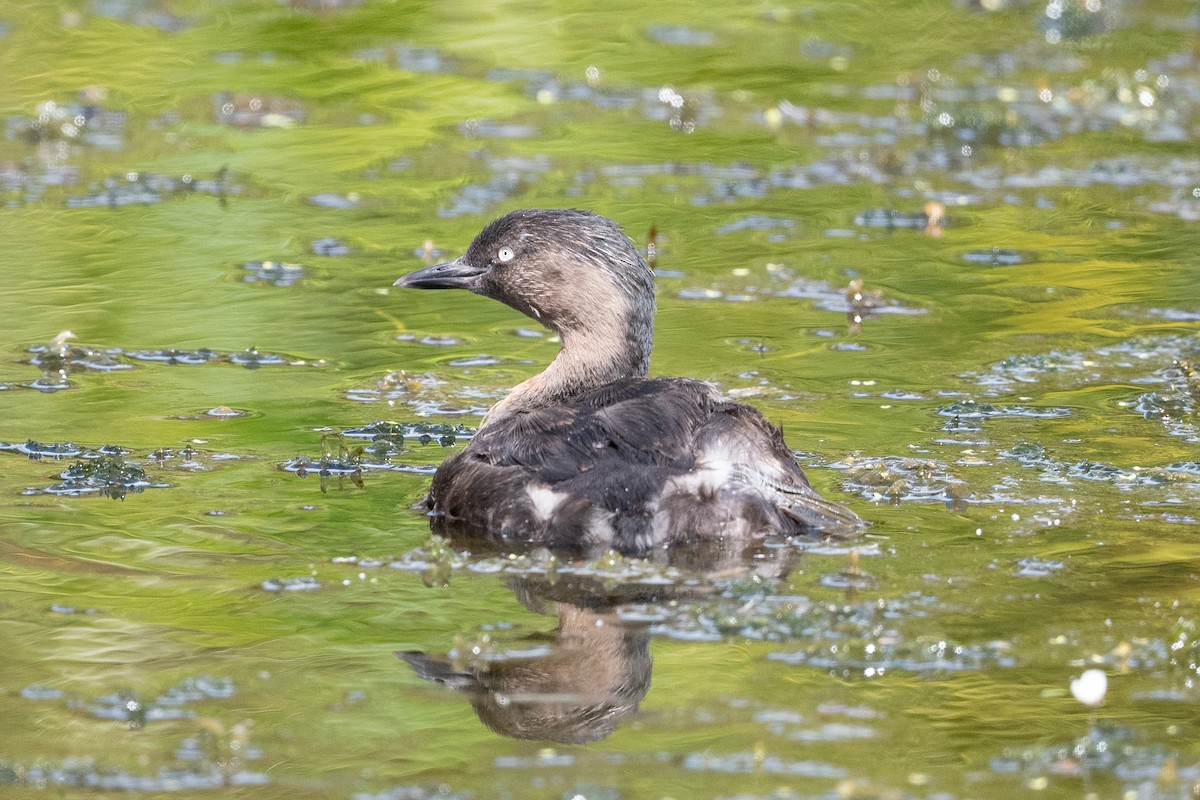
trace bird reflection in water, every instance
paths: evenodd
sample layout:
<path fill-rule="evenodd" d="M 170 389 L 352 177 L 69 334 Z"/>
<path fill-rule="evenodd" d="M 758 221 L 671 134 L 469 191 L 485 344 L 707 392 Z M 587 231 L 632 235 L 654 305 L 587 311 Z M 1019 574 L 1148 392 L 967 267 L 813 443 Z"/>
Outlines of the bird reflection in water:
<path fill-rule="evenodd" d="M 650 687 L 652 670 L 649 623 L 622 617 L 617 610 L 637 606 L 661 607 L 669 602 L 694 602 L 717 593 L 717 581 L 755 573 L 777 580 L 786 575 L 788 558 L 763 559 L 764 550 L 734 552 L 713 547 L 673 552 L 672 563 L 686 562 L 691 568 L 707 566 L 706 579 L 673 584 L 645 583 L 617 584 L 600 577 L 561 575 L 551 582 L 543 576 L 511 578 L 507 585 L 531 612 L 557 615 L 559 624 L 548 647 L 539 638 L 537 653 L 492 659 L 468 659 L 457 653 L 445 655 L 411 651 L 396 653 L 419 677 L 465 694 L 482 723 L 494 732 L 517 739 L 566 743 L 594 742 L 611 735 L 623 718 L 635 713 Z"/>
<path fill-rule="evenodd" d="M 568 602 L 550 602 L 560 621 L 548 652 L 461 665 L 448 656 L 413 652 L 396 653 L 422 678 L 465 693 L 480 720 L 492 731 L 511 738 L 585 744 L 611 735 L 620 720 L 635 711 L 650 687 L 651 671 L 648 630 L 643 626 L 630 626 L 620 621 L 612 608 L 590 608 Z M 521 579 L 513 588 L 526 604 L 544 605 L 545 601 L 531 595 L 529 583 Z"/>

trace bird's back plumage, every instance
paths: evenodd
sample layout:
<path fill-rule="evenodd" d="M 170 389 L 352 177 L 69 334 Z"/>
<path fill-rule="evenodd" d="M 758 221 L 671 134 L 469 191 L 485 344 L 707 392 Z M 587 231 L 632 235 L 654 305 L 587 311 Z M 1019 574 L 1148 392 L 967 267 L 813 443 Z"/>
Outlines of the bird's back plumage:
<path fill-rule="evenodd" d="M 644 552 L 656 546 L 717 538 L 744 539 L 771 533 L 798 533 L 848 524 L 857 517 L 816 495 L 777 431 L 753 408 L 722 400 L 708 384 L 693 380 L 672 378 L 629 378 L 610 383 L 563 403 L 512 414 L 484 427 L 464 451 L 445 461 L 435 478 L 426 504 L 450 523 L 485 532 L 494 540 L 589 548 L 610 547 L 626 552 Z"/>

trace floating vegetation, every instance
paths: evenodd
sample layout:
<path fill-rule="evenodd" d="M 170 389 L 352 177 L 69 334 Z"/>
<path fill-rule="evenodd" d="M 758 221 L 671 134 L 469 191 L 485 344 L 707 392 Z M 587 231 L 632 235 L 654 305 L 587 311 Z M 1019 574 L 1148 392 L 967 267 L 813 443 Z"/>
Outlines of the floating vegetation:
<path fill-rule="evenodd" d="M 228 775 L 219 768 L 202 769 L 191 767 L 161 767 L 152 774 L 134 774 L 115 766 L 105 766 L 86 756 L 64 760 L 59 766 L 50 766 L 44 763 L 28 764 L 0 760 L 0 786 L 18 786 L 34 791 L 43 791 L 49 786 L 79 788 L 112 792 L 174 793 L 184 791 L 216 790 L 248 786 L 260 786 L 269 783 L 269 776 L 264 772 L 239 771 Z"/>
<path fill-rule="evenodd" d="M 123 354 L 128 358 L 137 361 L 175 365 L 198 365 L 222 360 L 222 355 L 212 350 L 205 348 L 194 350 L 179 350 L 171 348 L 154 350 L 143 350 L 129 351 Z"/>
<path fill-rule="evenodd" d="M 838 589 L 856 590 L 873 588 L 878 582 L 876 578 L 862 567 L 860 563 L 859 548 L 848 549 L 848 556 L 847 563 L 838 571 L 823 575 L 820 580 L 821 585 Z M 879 555 L 876 550 L 873 555 Z"/>
<path fill-rule="evenodd" d="M 1087 353 L 1055 350 L 1045 354 L 1013 355 L 995 364 L 985 373 L 968 373 L 963 377 L 972 378 L 994 395 L 1015 385 L 1045 383 L 1054 377 L 1056 386 L 1087 385 L 1101 382 L 1149 384 L 1161 387 L 1119 404 L 1146 419 L 1159 421 L 1169 434 L 1190 442 L 1200 441 L 1200 424 L 1196 420 L 1200 402 L 1200 371 L 1195 366 L 1200 344 L 1195 337 L 1168 336 L 1131 339 Z M 1062 408 L 1034 409 L 1024 406 L 994 406 L 990 403 L 968 400 L 937 410 L 940 415 L 954 417 L 955 423 L 1001 416 L 1067 416 L 1071 411 Z M 1147 373 L 1146 366 L 1167 363 Z"/>
<path fill-rule="evenodd" d="M 676 295 L 679 299 L 688 300 L 710 300 L 721 299 L 725 296 L 722 291 L 711 288 L 689 288 L 679 289 Z"/>
<path fill-rule="evenodd" d="M 463 426 L 446 424 L 398 423 L 378 421 L 362 427 L 349 429 L 335 435 L 328 434 L 322 437 L 323 456 L 315 460 L 303 455 L 288 460 L 280 468 L 303 478 L 315 473 L 321 480 L 321 492 L 327 491 L 329 478 L 338 478 L 339 489 L 348 481 L 358 488 L 363 488 L 362 474 L 369 471 L 389 471 L 430 475 L 436 470 L 436 466 L 396 464 L 388 460 L 410 449 L 407 443 L 414 442 L 423 446 L 436 443 L 443 447 L 452 447 L 461 439 L 469 439 L 475 432 Z M 364 444 L 351 447 L 346 440 L 369 440 Z"/>
<path fill-rule="evenodd" d="M 482 214 L 507 199 L 517 194 L 527 187 L 539 181 L 552 165 L 546 156 L 499 158 L 486 153 L 481 153 L 476 157 L 483 161 L 482 166 L 492 173 L 486 181 L 467 183 L 451 199 L 448 205 L 440 207 L 437 212 L 439 217 L 450 218 L 466 215 Z M 474 127 L 463 130 L 476 135 L 486 135 L 479 132 L 479 123 Z M 421 257 L 432 257 L 432 248 L 428 248 L 428 254 L 424 248 Z"/>
<path fill-rule="evenodd" d="M 458 67 L 457 60 L 432 47 L 417 46 L 405 43 L 399 43 L 386 47 L 375 47 L 356 50 L 353 54 L 358 60 L 371 63 L 389 63 L 398 68 L 406 71 L 433 74 L 454 72 Z"/>
<path fill-rule="evenodd" d="M 580 173 L 575 180 L 579 185 L 599 177 L 616 190 L 655 189 L 670 193 L 690 195 L 691 205 L 698 206 L 738 203 L 748 199 L 764 198 L 773 193 L 858 182 L 887 183 L 889 179 L 886 173 L 869 162 L 840 158 L 816 161 L 808 164 L 791 164 L 762 169 L 746 164 L 681 163 L 614 165 L 603 167 L 597 172 Z M 922 225 L 929 224 L 927 215 Z"/>
<path fill-rule="evenodd" d="M 671 129 L 683 133 L 692 133 L 698 125 L 705 125 L 720 113 L 715 92 L 709 89 L 692 89 L 681 91 L 669 85 L 656 88 L 617 87 L 605 85 L 601 70 L 592 64 L 585 71 L 583 81 L 563 81 L 548 71 L 525 69 L 498 68 L 487 71 L 488 78 L 497 81 L 518 81 L 526 84 L 526 93 L 544 106 L 560 102 L 586 102 L 602 110 L 636 111 L 649 120 L 667 122 Z"/>
<path fill-rule="evenodd" d="M 158 467 L 164 469 L 178 469 L 193 472 L 210 471 L 216 463 L 241 460 L 248 457 L 240 455 L 227 453 L 212 453 L 199 450 L 189 445 L 180 448 L 159 448 L 148 453 L 146 457 Z"/>
<path fill-rule="evenodd" d="M 402 423 L 378 421 L 361 427 L 342 430 L 342 435 L 346 437 L 376 440 L 381 439 L 398 442 L 405 440 L 416 441 L 423 445 L 427 445 L 436 442 L 444 447 L 454 446 L 458 442 L 468 440 L 474 436 L 476 430 L 460 424 L 440 423 Z"/>
<path fill-rule="evenodd" d="M 1060 407 L 1039 408 L 1021 405 L 996 406 L 990 403 L 972 400 L 962 400 L 937 409 L 936 413 L 944 417 L 951 417 L 953 425 L 962 420 L 977 420 L 1003 418 L 1058 419 L 1069 417 L 1071 413 L 1070 408 Z"/>
<path fill-rule="evenodd" d="M 714 772 L 751 775 L 756 774 L 776 775 L 833 780 L 846 778 L 848 774 L 846 770 L 826 762 L 816 761 L 797 761 L 773 755 L 763 756 L 755 752 L 717 753 L 710 751 L 687 753 L 682 762 L 683 769 L 695 772 Z"/>
<path fill-rule="evenodd" d="M 876 501 L 886 500 L 890 502 L 931 501 L 956 504 L 968 499 L 976 500 L 966 481 L 954 475 L 940 462 L 930 459 L 916 459 L 887 456 L 870 458 L 851 458 L 830 466 L 845 470 L 843 484 L 846 489 Z"/>
<path fill-rule="evenodd" d="M 61 482 L 41 489 L 26 489 L 23 494 L 46 494 L 76 496 L 98 493 L 122 501 L 129 492 L 141 492 L 148 488 L 167 488 L 170 484 L 152 481 L 139 464 L 127 461 L 119 455 L 101 455 L 90 460 L 77 462 L 60 473 Z"/>
<path fill-rule="evenodd" d="M 144 727 L 147 723 L 192 718 L 196 717 L 196 710 L 187 707 L 195 703 L 232 698 L 237 693 L 230 678 L 219 678 L 203 675 L 183 680 L 152 699 L 146 700 L 128 691 L 120 691 L 102 695 L 89 701 L 70 697 L 60 690 L 37 685 L 27 687 L 20 693 L 25 699 L 40 702 L 65 700 L 68 707 L 84 710 L 95 718 L 126 722 L 135 729 Z"/>
<path fill-rule="evenodd" d="M 256 347 L 251 347 L 239 353 L 230 353 L 226 358 L 231 363 L 251 369 L 255 369 L 265 366 L 323 366 L 324 362 L 310 362 L 275 353 L 261 352 Z"/>
<path fill-rule="evenodd" d="M 130 492 L 140 492 L 148 488 L 168 488 L 170 484 L 153 480 L 138 462 L 128 461 L 129 450 L 113 445 L 106 445 L 96 448 L 84 448 L 69 442 L 46 444 L 31 440 L 23 444 L 0 443 L 0 452 L 20 453 L 34 460 L 78 459 L 76 463 L 59 473 L 60 482 L 45 488 L 27 488 L 24 495 L 47 494 L 77 496 L 99 494 L 121 500 Z M 145 458 L 160 469 L 196 472 L 209 471 L 219 462 L 241 459 L 237 455 L 202 452 L 190 446 L 179 448 L 161 448 L 147 453 Z"/>
<path fill-rule="evenodd" d="M 864 320 L 873 316 L 887 314 L 918 315 L 926 313 L 926 309 L 912 307 L 896 299 L 888 297 L 879 289 L 867 287 L 862 279 L 853 279 L 842 289 L 826 281 L 796 276 L 791 269 L 779 264 L 767 264 L 764 275 L 754 275 L 746 268 L 734 269 L 733 276 L 740 279 L 737 283 L 724 282 L 716 286 L 688 287 L 678 290 L 677 297 L 688 300 L 720 300 L 728 302 L 743 302 L 760 299 L 779 298 L 793 298 L 813 300 L 818 309 L 847 315 L 847 323 L 852 331 L 857 331 Z"/>
<path fill-rule="evenodd" d="M 1149 393 L 1124 405 L 1149 418 L 1158 418 L 1159 393 L 1165 396 L 1165 404 L 1174 406 L 1175 415 L 1167 414 L 1169 419 L 1179 422 L 1181 411 L 1193 403 L 1189 396 L 1196 393 L 1187 386 L 1197 383 L 1187 377 L 1189 366 L 1200 353 L 1200 340 L 1187 336 L 1163 336 L 1159 337 L 1137 337 L 1090 351 L 1054 350 L 1039 354 L 1018 354 L 1007 357 L 993 365 L 985 372 L 967 372 L 962 376 L 973 380 L 993 395 L 1009 390 L 1015 384 L 1048 384 L 1058 388 L 1096 384 L 1105 381 L 1113 384 L 1130 383 L 1163 385 L 1165 389 Z M 1147 373 L 1147 366 L 1161 365 Z"/>
<path fill-rule="evenodd" d="M 449 785 L 444 783 L 437 786 L 402 785 L 378 792 L 361 792 L 354 794 L 352 800 L 475 800 L 475 793 L 471 791 L 460 792 L 452 790 Z"/>
<path fill-rule="evenodd" d="M 83 345 L 71 345 L 66 342 L 75 336 L 69 331 L 64 331 L 49 344 L 32 346 L 27 349 L 32 355 L 27 362 L 41 368 L 45 374 L 38 380 L 24 385 L 44 392 L 52 392 L 74 387 L 68 380 L 70 373 L 84 370 L 102 372 L 112 372 L 132 369 L 135 362 L 193 366 L 217 362 L 231 363 L 251 369 L 267 366 L 324 366 L 324 361 L 308 361 L 284 355 L 262 352 L 253 346 L 241 352 L 224 353 L 204 348 L 193 350 L 181 350 L 170 348 L 125 351 L 119 348 L 94 348 Z"/>
<path fill-rule="evenodd" d="M 287 98 L 223 92 L 214 96 L 213 105 L 216 121 L 222 124 L 240 127 L 277 128 L 289 128 L 304 121 L 306 116 L 302 106 L 296 101 Z"/>
<path fill-rule="evenodd" d="M 513 139 L 522 139 L 534 137 L 539 132 L 536 126 L 518 123 L 502 123 L 484 119 L 470 119 L 458 127 L 460 133 L 469 136 L 488 138 Z"/>
<path fill-rule="evenodd" d="M 205 412 L 205 416 L 213 418 L 227 419 L 241 417 L 249 416 L 249 412 L 242 410 L 234 409 L 228 406 L 219 406 L 210 409 Z"/>
<path fill-rule="evenodd" d="M 0 442 L 0 451 L 8 451 L 17 452 L 27 455 L 30 459 L 37 460 L 44 458 L 54 459 L 87 457 L 84 449 L 70 442 L 47 444 L 30 440 L 23 444 L 10 444 Z"/>
<path fill-rule="evenodd" d="M 1102 721 L 1087 728 L 1087 732 L 1077 739 L 1046 744 L 1030 744 L 1019 748 L 1005 747 L 988 762 L 992 772 L 1009 776 L 1019 776 L 1025 786 L 1054 786 L 1050 778 L 1060 779 L 1064 786 L 1077 785 L 1080 780 L 1098 781 L 1106 777 L 1120 781 L 1126 786 L 1150 786 L 1159 796 L 1185 797 L 1200 780 L 1200 766 L 1178 764 L 1175 751 L 1161 746 L 1142 742 L 1134 728 Z"/>
<path fill-rule="evenodd" d="M 1025 441 L 1021 441 L 998 453 L 999 457 L 1013 459 L 1025 466 L 1039 469 L 1038 479 L 1043 483 L 1069 485 L 1078 480 L 1110 483 L 1118 488 L 1149 487 L 1173 485 L 1179 488 L 1200 487 L 1200 470 L 1195 462 L 1176 462 L 1160 466 L 1121 468 L 1106 463 L 1090 461 L 1062 462 L 1051 458 L 1042 445 Z"/>
<path fill-rule="evenodd" d="M 1171 434 L 1190 442 L 1200 441 L 1200 370 L 1191 359 L 1176 360 L 1170 367 L 1154 371 L 1150 380 L 1163 384 L 1164 388 L 1141 395 L 1131 404 L 1132 410 L 1148 419 L 1158 419 Z"/>
<path fill-rule="evenodd" d="M 1188 359 L 1200 351 L 1200 336 L 1191 335 L 1141 336 L 1133 337 L 1114 344 L 1098 348 L 1094 352 L 1097 357 L 1106 358 L 1113 367 L 1127 368 L 1156 361 L 1173 362 L 1180 359 Z"/>
<path fill-rule="evenodd" d="M 412 413 L 418 416 L 483 416 L 494 402 L 502 397 L 506 391 L 502 388 L 486 389 L 456 378 L 453 383 L 431 373 L 418 374 L 400 371 L 386 374 L 372 386 L 351 388 L 347 393 L 348 399 L 365 403 L 385 402 L 391 405 L 403 403 L 413 409 Z"/>
<path fill-rule="evenodd" d="M 899 603 L 864 602 L 859 604 L 822 609 L 832 620 L 829 629 L 818 628 L 799 640 L 805 642 L 799 649 L 768 654 L 769 660 L 823 669 L 833 676 L 845 679 L 858 678 L 871 679 L 898 670 L 925 675 L 971 671 L 1015 665 L 1009 642 L 994 641 L 983 644 L 959 644 L 947 639 L 926 635 L 910 639 L 886 621 L 904 613 Z"/>
<path fill-rule="evenodd" d="M 98 766 L 91 757 L 78 756 L 67 759 L 59 766 L 51 766 L 42 760 L 28 764 L 0 760 L 0 786 L 19 786 L 43 791 L 50 786 L 83 788 L 104 791 L 162 793 L 265 785 L 270 781 L 266 773 L 249 771 L 246 764 L 263 759 L 263 751 L 250 742 L 251 720 L 226 727 L 215 718 L 207 717 L 193 723 L 199 733 L 184 738 L 174 752 L 174 765 L 160 767 L 155 773 L 136 775 L 117 767 Z M 100 719 L 126 722 L 131 729 L 140 729 L 152 722 L 196 719 L 197 713 L 187 706 L 194 703 L 229 699 L 236 694 L 231 679 L 201 676 L 186 679 L 152 701 L 144 702 L 130 692 L 123 691 L 103 696 L 92 701 L 67 699 L 68 708 L 85 710 Z M 28 699 L 60 699 L 65 695 L 58 691 L 53 698 L 42 697 L 50 691 L 29 687 L 20 694 Z"/>
<path fill-rule="evenodd" d="M 717 38 L 715 32 L 695 29 L 683 26 L 655 25 L 649 27 L 646 31 L 647 37 L 656 42 L 672 46 L 701 47 L 710 46 L 717 43 Z"/>
<path fill-rule="evenodd" d="M 80 92 L 77 101 L 62 103 L 50 100 L 39 103 L 32 118 L 10 117 L 5 119 L 5 138 L 22 140 L 30 144 L 49 142 L 63 142 L 110 150 L 120 150 L 124 145 L 127 116 L 126 111 L 104 108 L 102 104 L 107 98 L 107 91 L 97 88 L 90 88 Z"/>
<path fill-rule="evenodd" d="M 1001 451 L 997 454 L 1002 457 L 1015 459 L 1025 466 L 1043 466 L 1053 462 L 1047 457 L 1045 447 L 1038 443 L 1021 440 L 1015 443 L 1012 447 Z"/>
<path fill-rule="evenodd" d="M 122 351 L 115 349 L 100 350 L 80 345 L 68 345 L 69 340 L 76 338 L 71 331 L 62 331 L 49 344 L 30 346 L 27 351 L 33 354 L 28 363 L 41 368 L 49 376 L 56 373 L 64 374 L 75 368 L 106 372 L 132 368 L 129 364 L 116 360 Z"/>
<path fill-rule="evenodd" d="M 261 584 L 261 588 L 270 592 L 289 592 L 310 591 L 322 588 L 322 584 L 311 576 L 301 576 L 299 577 L 273 578 L 265 581 Z"/>
<path fill-rule="evenodd" d="M 983 82 L 959 78 L 934 68 L 918 79 L 859 88 L 864 101 L 892 100 L 896 111 L 887 115 L 795 105 L 785 100 L 762 114 L 761 123 L 774 130 L 787 123 L 806 127 L 816 144 L 834 150 L 857 149 L 862 164 L 832 171 L 836 183 L 859 179 L 887 185 L 898 175 L 948 170 L 967 186 L 990 191 L 1079 186 L 1096 183 L 1118 186 L 1148 185 L 1195 187 L 1198 162 L 1176 156 L 1103 159 L 1081 168 L 1056 164 L 1026 174 L 977 156 L 996 147 L 1030 147 L 1086 131 L 1126 128 L 1139 132 L 1147 142 L 1188 142 L 1188 129 L 1179 120 L 1195 118 L 1195 82 L 1180 75 L 1194 67 L 1194 57 L 1184 52 L 1149 62 L 1146 67 L 1133 70 L 1109 69 L 1099 78 L 1088 77 L 1073 85 L 996 85 L 996 73 Z M 1068 72 L 1086 71 L 1079 60 L 1066 55 L 1047 61 L 1045 51 L 1034 49 L 985 56 L 966 54 L 962 65 L 1006 75 L 1030 67 Z M 1105 16 L 1099 3 L 1054 2 L 1046 4 L 1047 41 L 1074 37 L 1081 29 L 1075 24 L 1058 27 L 1064 19 L 1095 24 Z M 923 224 L 918 213 L 888 219 L 895 212 L 870 210 L 861 214 L 860 226 L 922 228 L 935 236 L 942 226 Z M 1145 198 L 1146 209 L 1187 219 L 1200 219 L 1200 205 L 1179 191 L 1169 200 Z M 926 191 L 926 199 L 947 205 L 978 204 L 981 199 L 960 192 L 942 195 Z M 1008 203 L 1026 202 L 1011 192 L 999 198 Z M 831 47 L 818 46 L 818 52 L 835 52 Z M 831 64 L 849 56 L 834 55 Z"/>
<path fill-rule="evenodd" d="M 1049 0 L 1039 21 L 1039 25 L 1048 43 L 1057 44 L 1065 39 L 1074 40 L 1107 32 L 1113 23 L 1110 12 L 1105 10 L 1102 4 L 1093 0 Z"/>
<path fill-rule="evenodd" d="M 414 394 L 427 392 L 446 385 L 445 380 L 431 373 L 416 374 L 403 371 L 391 372 L 381 378 L 374 387 L 353 389 L 348 393 L 350 398 L 362 402 L 381 400 L 393 401 Z"/>
<path fill-rule="evenodd" d="M 1062 561 L 1033 558 L 1026 558 L 1019 561 L 1013 574 L 1017 577 L 1042 578 L 1049 577 L 1066 568 L 1066 563 Z"/>
<path fill-rule="evenodd" d="M 883 228 L 888 230 L 905 229 L 925 230 L 930 224 L 931 216 L 925 212 L 902 212 L 893 210 L 877 209 L 869 209 L 857 214 L 854 219 L 854 224 L 860 227 L 877 228 Z"/>
<path fill-rule="evenodd" d="M 1055 350 L 1045 354 L 1025 355 L 1015 355 L 1006 358 L 991 367 L 991 376 L 980 376 L 979 383 L 991 387 L 1010 386 L 1013 382 L 1024 383 L 1036 383 L 1050 374 L 1067 372 L 1076 373 L 1091 369 L 1096 365 L 1079 352 Z M 1093 377 L 1099 376 L 1093 372 Z"/>
<path fill-rule="evenodd" d="M 1123 187 L 1150 185 L 1172 185 L 1180 181 L 1193 181 L 1200 172 L 1200 161 L 1175 158 L 1152 162 L 1140 157 L 1112 160 L 1099 160 L 1086 167 L 1074 168 L 1059 166 L 1046 167 L 1035 173 L 1006 173 L 996 166 L 982 167 L 960 175 L 964 181 L 975 188 L 991 190 L 1012 189 L 1020 190 L 1045 189 L 1066 186 L 1089 186 L 1093 185 Z M 1148 211 L 1183 215 L 1185 210 L 1192 207 L 1185 198 L 1181 198 L 1177 201 L 1162 201 L 1145 205 Z"/>
<path fill-rule="evenodd" d="M 867 289 L 860 279 L 852 280 L 845 288 L 839 289 L 826 282 L 801 277 L 793 279 L 786 287 L 772 292 L 777 297 L 813 299 L 817 308 L 828 311 L 857 315 L 861 318 L 866 316 L 891 314 L 918 315 L 926 313 L 926 309 L 912 307 L 892 298 L 887 298 L 879 289 Z M 790 273 L 780 272 L 781 276 L 790 278 Z"/>
<path fill-rule="evenodd" d="M 105 207 L 116 208 L 134 205 L 148 205 L 160 203 L 170 198 L 199 194 L 213 196 L 223 203 L 230 196 L 241 194 L 244 190 L 242 186 L 230 182 L 228 173 L 222 169 L 211 179 L 201 179 L 191 174 L 175 177 L 143 172 L 130 172 L 123 175 L 106 178 L 98 184 L 91 185 L 87 194 L 66 197 L 65 204 L 67 208 L 90 208 Z"/>
<path fill-rule="evenodd" d="M 553 581 L 567 577 L 616 582 L 621 584 L 659 587 L 696 586 L 697 578 L 679 567 L 657 563 L 651 560 L 625 556 L 613 550 L 567 560 L 543 547 L 524 552 L 474 554 L 468 551 L 456 549 L 449 539 L 433 534 L 423 545 L 408 551 L 398 558 L 386 561 L 371 559 L 372 566 L 385 563 L 388 568 L 423 573 L 429 582 L 430 576 L 436 576 L 438 585 L 448 582 L 451 572 L 464 570 L 475 573 L 544 577 Z M 348 563 L 362 563 L 356 557 Z"/>
<path fill-rule="evenodd" d="M 165 0 L 89 0 L 88 7 L 92 12 L 109 19 L 122 21 L 142 27 L 151 28 L 168 33 L 176 33 L 191 27 L 192 21 L 188 18 L 169 12 L 170 3 Z"/>
<path fill-rule="evenodd" d="M 354 453 L 345 448 L 339 457 L 325 455 L 315 460 L 305 456 L 298 456 L 283 463 L 281 467 L 284 471 L 291 472 L 302 478 L 314 473 L 321 478 L 321 491 L 326 491 L 327 485 L 325 479 L 337 476 L 340 487 L 344 478 L 349 478 L 356 487 L 363 488 L 362 477 L 364 469 L 390 469 L 391 465 L 385 462 L 364 461 L 362 449 Z"/>
<path fill-rule="evenodd" d="M 1172 637 L 1167 644 L 1166 664 L 1175 675 L 1180 677 L 1184 688 L 1190 691 L 1200 686 L 1200 624 L 1196 620 L 1180 616 L 1175 624 Z"/>
<path fill-rule="evenodd" d="M 24 688 L 19 692 L 20 696 L 28 700 L 35 701 L 41 701 L 60 700 L 65 696 L 62 690 L 43 686 L 38 684 L 34 684 Z"/>
<path fill-rule="evenodd" d="M 884 390 L 879 394 L 879 398 L 896 401 L 916 401 L 925 400 L 926 398 L 923 394 L 909 390 L 896 389 Z"/>
<path fill-rule="evenodd" d="M 414 343 L 432 347 L 447 347 L 456 346 L 462 343 L 462 340 L 452 336 L 446 335 L 439 335 L 429 334 L 419 337 L 415 334 L 400 334 L 395 337 L 397 341 L 413 342 Z"/>
<path fill-rule="evenodd" d="M 350 254 L 351 249 L 345 242 L 340 239 L 332 237 L 325 237 L 320 239 L 316 239 L 310 242 L 310 249 L 314 255 L 328 257 L 340 257 Z"/>
<path fill-rule="evenodd" d="M 503 359 L 487 354 L 481 354 L 471 357 L 455 359 L 447 362 L 449 366 L 462 368 L 467 367 L 475 367 L 494 366 L 503 363 Z"/>
<path fill-rule="evenodd" d="M 791 232 L 798 226 L 793 219 L 772 217 L 759 214 L 752 214 L 723 225 L 715 229 L 714 233 L 719 236 L 746 231 L 780 231 Z M 780 235 L 771 235 L 771 241 L 782 241 L 784 237 Z"/>
<path fill-rule="evenodd" d="M 331 14 L 356 9 L 362 4 L 362 0 L 288 0 L 287 4 L 294 8 L 320 12 L 322 15 Z"/>
<path fill-rule="evenodd" d="M 1149 308 L 1145 313 L 1150 316 L 1177 322 L 1193 322 L 1200 321 L 1200 311 L 1189 310 L 1170 308 Z"/>
<path fill-rule="evenodd" d="M 715 641 L 731 638 L 785 642 L 799 647 L 769 653 L 769 660 L 820 668 L 839 678 L 876 678 L 892 670 L 932 674 L 1014 666 L 1009 642 L 961 643 L 927 632 L 911 636 L 906 630 L 912 621 L 921 619 L 940 600 L 929 595 L 912 595 L 897 599 L 878 599 L 825 602 L 798 595 L 776 593 L 770 581 L 750 580 L 732 584 L 715 594 L 666 612 L 668 619 L 651 624 L 652 634 L 690 641 Z"/>
<path fill-rule="evenodd" d="M 0 162 L 0 191 L 6 195 L 6 205 L 12 207 L 25 203 L 32 203 L 41 199 L 48 189 L 75 185 L 79 179 L 80 171 L 77 166 L 65 164 L 20 164 Z"/>
<path fill-rule="evenodd" d="M 303 265 L 287 262 L 265 261 L 244 262 L 241 267 L 244 272 L 242 276 L 243 281 L 250 283 L 265 283 L 273 286 L 284 287 L 289 287 L 297 284 L 309 274 L 307 270 Z"/>
<path fill-rule="evenodd" d="M 1035 254 L 1012 249 L 1001 248 L 997 246 L 987 250 L 970 250 L 963 253 L 961 257 L 966 262 L 974 265 L 992 267 L 1012 266 L 1021 264 L 1030 263 L 1037 260 Z"/>
<path fill-rule="evenodd" d="M 331 193 L 322 193 L 309 196 L 306 201 L 311 205 L 322 208 L 342 210 L 356 209 L 361 203 L 361 197 L 358 193 L 352 192 L 344 195 Z"/>
<path fill-rule="evenodd" d="M 466 567 L 470 562 L 470 553 L 455 550 L 446 539 L 434 534 L 422 545 L 407 552 L 398 559 L 389 563 L 390 567 L 407 571 L 420 572 L 426 586 L 449 586 L 452 571 Z"/>
<path fill-rule="evenodd" d="M 94 608 L 78 609 L 75 607 L 56 603 L 52 603 L 49 610 L 52 614 L 69 615 L 81 614 L 90 616 L 101 613 Z"/>

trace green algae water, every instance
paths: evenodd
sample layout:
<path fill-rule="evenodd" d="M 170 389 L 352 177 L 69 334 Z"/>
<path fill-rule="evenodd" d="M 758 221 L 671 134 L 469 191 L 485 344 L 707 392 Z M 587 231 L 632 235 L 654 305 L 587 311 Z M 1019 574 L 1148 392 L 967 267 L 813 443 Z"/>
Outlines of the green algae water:
<path fill-rule="evenodd" d="M 948 0 L 880 3 L 440 4 L 378 2 L 77 0 L 0 5 L 0 643 L 0 797 L 507 798 L 1193 798 L 1200 790 L 1200 52 L 1200 14 L 1191 2 Z M 460 253 L 487 220 L 518 207 L 582 207 L 613 217 L 655 261 L 659 307 L 652 373 L 704 378 L 780 425 L 817 488 L 871 522 L 853 541 L 768 541 L 743 553 L 687 551 L 640 562 L 609 553 L 578 562 L 548 553 L 471 552 L 470 542 L 436 540 L 415 506 L 439 461 L 470 438 L 487 407 L 554 357 L 556 343 L 531 320 L 474 295 L 393 291 L 396 276 Z"/>

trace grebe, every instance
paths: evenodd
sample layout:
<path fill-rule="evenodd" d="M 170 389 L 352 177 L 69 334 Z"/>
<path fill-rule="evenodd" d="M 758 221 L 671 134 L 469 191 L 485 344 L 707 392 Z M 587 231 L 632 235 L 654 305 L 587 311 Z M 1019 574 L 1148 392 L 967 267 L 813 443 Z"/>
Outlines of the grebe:
<path fill-rule="evenodd" d="M 538 321 L 561 337 L 561 351 L 545 370 L 518 385 L 489 411 L 475 438 L 438 468 L 424 504 L 443 523 L 495 542 L 587 549 L 610 547 L 630 555 L 698 539 L 744 542 L 770 534 L 847 535 L 864 526 L 853 511 L 822 498 L 811 486 L 780 432 L 752 407 L 723 400 L 708 383 L 684 378 L 646 377 L 653 339 L 654 275 L 634 245 L 609 218 L 580 210 L 530 210 L 514 211 L 486 225 L 459 259 L 419 270 L 396 280 L 395 286 L 419 289 L 458 288 L 498 300 Z"/>

